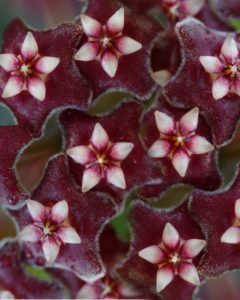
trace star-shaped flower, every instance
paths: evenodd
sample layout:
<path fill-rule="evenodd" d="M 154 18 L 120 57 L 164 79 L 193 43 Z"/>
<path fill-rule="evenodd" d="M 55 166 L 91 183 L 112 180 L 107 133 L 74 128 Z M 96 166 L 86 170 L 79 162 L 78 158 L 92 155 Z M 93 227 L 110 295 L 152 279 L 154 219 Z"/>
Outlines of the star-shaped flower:
<path fill-rule="evenodd" d="M 176 31 L 181 47 L 182 63 L 177 73 L 164 88 L 166 94 L 170 102 L 177 106 L 186 107 L 193 107 L 197 106 L 205 115 L 211 125 L 215 144 L 219 145 L 224 143 L 231 138 L 236 128 L 236 124 L 239 119 L 240 111 L 239 101 L 240 97 L 235 94 L 230 94 L 217 101 L 214 99 L 212 91 L 212 79 L 203 67 L 199 60 L 202 55 L 213 56 L 218 55 L 223 44 L 226 38 L 226 32 L 222 32 L 211 29 L 195 19 L 188 19 L 176 24 Z M 223 122 L 223 120 L 228 120 L 228 122 Z"/>
<path fill-rule="evenodd" d="M 162 0 L 162 5 L 164 9 L 168 14 L 171 19 L 175 21 L 176 20 L 180 20 L 185 18 L 189 16 L 193 16 L 197 15 L 202 8 L 204 4 L 205 0 Z"/>
<path fill-rule="evenodd" d="M 220 56 L 200 56 L 200 61 L 205 70 L 211 75 L 213 81 L 212 92 L 214 99 L 218 100 L 222 98 L 230 93 L 234 93 L 240 96 L 240 63 L 239 50 L 237 44 L 234 39 L 234 38 L 229 35 L 225 40 L 222 46 Z"/>
<path fill-rule="evenodd" d="M 119 275 L 129 283 L 139 286 L 166 299 L 177 299 L 182 300 L 191 299 L 195 287 L 203 277 L 199 270 L 199 264 L 204 254 L 200 253 L 206 243 L 202 233 L 198 225 L 191 217 L 188 210 L 188 202 L 186 201 L 173 209 L 159 209 L 151 207 L 141 201 L 134 201 L 129 215 L 129 219 L 131 223 L 133 235 L 129 252 L 125 261 L 117 270 Z"/>
<path fill-rule="evenodd" d="M 24 227 L 18 234 L 18 238 L 20 241 L 31 242 L 33 243 L 41 241 L 42 247 L 43 252 L 47 262 L 52 264 L 56 259 L 59 253 L 60 248 L 61 244 L 69 243 L 72 244 L 80 244 L 81 240 L 78 234 L 74 228 L 70 226 L 68 219 L 68 203 L 64 200 L 58 202 L 51 207 L 51 208 L 43 206 L 40 202 L 29 200 L 27 202 L 27 206 L 29 213 L 32 217 L 33 223 Z"/>
<path fill-rule="evenodd" d="M 110 77 L 114 77 L 117 71 L 118 65 L 118 61 L 121 56 L 131 54 L 141 49 L 142 48 L 142 44 L 131 38 L 123 34 L 124 22 L 124 9 L 120 8 L 107 20 L 106 25 L 102 25 L 101 23 L 87 15 L 81 15 L 81 20 L 83 29 L 85 33 L 88 37 L 88 41 L 84 44 L 81 47 L 75 56 L 75 60 L 86 61 L 90 61 L 96 59 L 100 61 L 103 69 Z"/>
<path fill-rule="evenodd" d="M 164 113 L 159 111 L 155 111 L 155 118 L 157 127 L 160 133 L 160 138 L 152 145 L 148 151 L 148 155 L 154 158 L 162 158 L 166 156 L 170 158 L 175 169 L 181 177 L 185 176 L 187 171 L 190 160 L 190 156 L 193 154 L 203 154 L 208 152 L 213 151 L 214 148 L 212 144 L 208 142 L 205 138 L 196 134 L 195 131 L 197 129 L 198 123 L 199 109 L 196 107 L 190 111 L 183 115 L 180 120 L 176 122 L 172 117 Z"/>
<path fill-rule="evenodd" d="M 82 192 L 86 192 L 93 188 L 100 182 L 102 178 L 106 178 L 109 183 L 121 189 L 126 189 L 126 184 L 124 174 L 121 168 L 121 163 L 129 154 L 132 150 L 134 146 L 132 143 L 122 142 L 115 143 L 111 143 L 107 133 L 101 125 L 102 124 L 97 123 L 94 128 L 90 142 L 90 144 L 86 146 L 78 146 L 71 148 L 67 150 L 67 154 L 76 162 L 84 165 L 86 169 L 83 174 L 82 183 Z"/>
<path fill-rule="evenodd" d="M 37 41 L 36 40 L 31 32 L 28 32 L 21 46 L 21 48 L 18 54 L 10 53 L 4 54 L 0 54 L 0 66 L 11 75 L 7 82 L 2 94 L 2 98 L 7 98 L 15 96 L 22 92 L 24 90 L 28 90 L 29 93 L 38 100 L 43 101 L 45 98 L 46 92 L 45 81 L 49 73 L 53 72 L 60 62 L 60 59 L 56 57 L 43 56 L 39 53 Z"/>
<path fill-rule="evenodd" d="M 163 231 L 162 240 L 160 244 L 151 246 L 145 248 L 139 252 L 139 256 L 151 263 L 158 265 L 158 269 L 156 283 L 156 288 L 157 292 L 161 292 L 165 287 L 171 283 L 176 275 L 178 275 L 184 280 L 194 285 L 198 285 L 200 283 L 197 270 L 191 260 L 198 255 L 206 245 L 206 241 L 199 239 L 190 239 L 185 241 L 181 240 L 179 234 L 175 228 L 169 223 L 167 223 Z"/>

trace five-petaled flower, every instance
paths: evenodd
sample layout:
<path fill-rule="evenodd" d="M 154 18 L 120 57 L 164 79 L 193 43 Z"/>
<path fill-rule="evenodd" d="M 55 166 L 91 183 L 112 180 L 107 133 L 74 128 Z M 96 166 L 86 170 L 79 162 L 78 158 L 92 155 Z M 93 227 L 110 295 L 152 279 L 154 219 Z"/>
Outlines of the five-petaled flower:
<path fill-rule="evenodd" d="M 18 233 L 18 239 L 22 241 L 35 243 L 41 241 L 42 249 L 47 262 L 51 264 L 55 261 L 59 253 L 60 247 L 62 243 L 79 244 L 81 240 L 78 234 L 74 228 L 70 226 L 68 219 L 69 210 L 67 202 L 64 200 L 58 202 L 51 207 L 44 207 L 41 203 L 31 200 L 27 200 L 27 207 L 33 221 L 33 223 L 26 226 Z"/>
<path fill-rule="evenodd" d="M 225 231 L 221 238 L 221 242 L 226 243 L 232 244 L 236 244 L 240 243 L 240 199 L 237 199 L 235 203 L 235 219 L 233 225 Z"/>
<path fill-rule="evenodd" d="M 160 133 L 160 138 L 156 141 L 153 144 L 148 151 L 148 154 L 150 157 L 157 158 L 169 157 L 172 161 L 172 163 L 175 169 L 181 177 L 185 176 L 187 171 L 190 160 L 190 156 L 193 154 L 203 154 L 212 151 L 214 148 L 212 144 L 208 142 L 205 138 L 196 134 L 195 131 L 197 129 L 198 123 L 199 109 L 196 107 L 190 111 L 183 115 L 178 123 L 173 118 L 164 113 L 159 111 L 155 111 L 155 118 L 157 127 Z"/>
<path fill-rule="evenodd" d="M 217 100 L 222 98 L 230 93 L 234 93 L 240 96 L 240 62 L 239 51 L 236 43 L 233 37 L 229 35 L 225 40 L 222 46 L 220 56 L 200 56 L 200 61 L 206 72 L 210 73 L 213 81 L 212 90 L 213 97 Z"/>
<path fill-rule="evenodd" d="M 202 8 L 204 4 L 205 0 L 163 0 L 162 3 L 163 8 L 167 11 L 171 19 L 174 21 L 181 19 L 183 19 L 189 16 L 194 16 L 199 13 L 199 12 Z"/>
<path fill-rule="evenodd" d="M 111 143 L 107 134 L 103 127 L 98 123 L 97 123 L 94 128 L 89 146 L 78 146 L 71 148 L 67 150 L 67 154 L 76 162 L 85 166 L 85 170 L 83 174 L 82 185 L 82 192 L 87 192 L 95 186 L 100 182 L 102 178 L 106 178 L 109 183 L 121 189 L 125 189 L 126 187 L 125 177 L 121 166 L 122 161 L 127 157 L 132 150 L 134 146 L 132 143 L 123 142 Z"/>
<path fill-rule="evenodd" d="M 206 240 L 196 239 L 190 239 L 185 241 L 180 238 L 179 234 L 175 228 L 169 223 L 167 223 L 163 231 L 162 238 L 162 242 L 158 245 L 153 245 L 143 249 L 139 252 L 139 256 L 144 259 L 153 264 L 158 264 L 158 269 L 156 281 L 156 288 L 157 292 L 161 291 L 173 281 L 175 275 L 177 275 L 184 280 L 194 285 L 198 285 L 200 282 L 197 270 L 192 261 L 202 250 L 206 244 Z"/>
<path fill-rule="evenodd" d="M 91 61 L 96 59 L 100 61 L 103 69 L 110 77 L 114 77 L 117 71 L 118 65 L 118 61 L 120 56 L 134 53 L 142 48 L 142 44 L 131 38 L 123 34 L 124 22 L 124 10 L 125 9 L 121 8 L 113 14 L 108 20 L 104 26 L 96 20 L 86 15 L 81 15 L 81 19 L 82 25 L 84 32 L 88 37 L 88 41 L 84 44 L 82 46 L 76 54 L 74 59 L 81 61 Z"/>
<path fill-rule="evenodd" d="M 57 67 L 60 62 L 60 59 L 56 57 L 42 56 L 39 54 L 38 45 L 32 33 L 28 32 L 21 47 L 20 54 L 7 53 L 9 54 L 0 54 L 0 65 L 6 72 L 10 73 L 10 77 L 7 82 L 2 94 L 2 98 L 7 98 L 15 96 L 22 92 L 23 90 L 27 90 L 32 96 L 41 101 L 45 100 L 46 91 L 45 82 L 47 75 L 53 71 Z"/>

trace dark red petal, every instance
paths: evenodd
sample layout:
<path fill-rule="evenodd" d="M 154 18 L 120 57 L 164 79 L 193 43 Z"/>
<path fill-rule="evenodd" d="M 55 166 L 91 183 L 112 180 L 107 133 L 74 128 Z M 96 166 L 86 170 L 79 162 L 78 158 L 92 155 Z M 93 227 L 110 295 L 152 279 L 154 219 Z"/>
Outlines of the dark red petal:
<path fill-rule="evenodd" d="M 56 261 L 58 267 L 73 271 L 81 278 L 87 280 L 93 280 L 98 278 L 104 274 L 104 270 L 102 262 L 99 257 L 98 252 L 98 243 L 99 235 L 107 221 L 115 214 L 116 208 L 111 198 L 107 195 L 103 193 L 93 193 L 83 194 L 77 189 L 73 180 L 66 167 L 67 162 L 64 156 L 60 156 L 50 161 L 45 176 L 40 185 L 34 192 L 31 197 L 46 206 L 50 206 L 59 201 L 64 199 L 68 202 L 69 208 L 69 219 L 71 226 L 75 228 L 81 239 L 81 243 L 76 245 L 70 244 L 61 245 L 60 251 Z M 38 264 L 45 262 L 40 243 L 23 243 L 25 250 L 29 252 L 29 256 Z M 16 212 L 10 212 L 15 217 L 21 228 L 30 222 L 30 218 L 26 208 Z"/>
<path fill-rule="evenodd" d="M 81 36 L 81 31 L 79 27 L 73 24 L 63 24 L 51 30 L 39 32 L 35 31 L 34 36 L 38 44 L 40 54 L 44 56 L 60 57 L 60 63 L 52 73 L 47 75 L 46 86 L 46 100 L 40 101 L 35 98 L 27 91 L 23 91 L 18 96 L 0 100 L 7 104 L 13 111 L 20 125 L 29 129 L 31 133 L 37 136 L 41 134 L 41 128 L 46 118 L 53 109 L 58 109 L 73 106 L 81 109 L 86 110 L 89 103 L 90 93 L 90 89 L 88 88 L 75 63 L 73 57 L 77 49 L 75 48 Z M 19 54 L 19 46 L 29 29 L 25 26 L 23 22 L 19 20 L 14 20 L 5 32 L 4 43 L 2 50 L 3 53 L 12 53 Z M 0 87 L 1 94 L 9 75 L 1 68 L 0 73 L 1 84 Z"/>
<path fill-rule="evenodd" d="M 137 134 L 139 130 L 139 119 L 142 113 L 143 106 L 134 101 L 129 103 L 125 103 L 109 115 L 101 117 L 93 117 L 75 110 L 68 110 L 62 113 L 60 120 L 64 129 L 67 149 L 80 145 L 88 145 L 91 138 L 94 127 L 96 123 L 100 123 L 107 133 L 112 143 L 123 142 L 133 143 L 134 147 L 127 157 L 121 162 L 121 167 L 125 176 L 126 186 L 126 191 L 130 190 L 134 187 L 143 184 L 148 181 L 157 180 L 159 175 L 160 163 L 153 160 L 148 157 L 139 140 Z M 115 199 L 118 203 L 123 196 L 122 191 L 106 182 L 103 178 L 100 183 L 93 190 L 107 190 L 109 192 L 113 192 L 116 197 Z M 69 158 L 69 166 L 71 172 L 80 186 L 81 184 L 84 167 Z"/>
<path fill-rule="evenodd" d="M 128 36 L 142 44 L 143 48 L 135 53 L 128 55 L 124 55 L 120 57 L 117 72 L 113 78 L 109 77 L 102 68 L 99 61 L 85 62 L 77 62 L 78 65 L 81 72 L 93 85 L 95 97 L 108 89 L 112 88 L 129 92 L 135 95 L 142 100 L 148 99 L 148 97 L 156 87 L 156 85 L 150 76 L 148 51 L 153 43 L 153 39 L 162 31 L 161 26 L 152 17 L 132 14 L 129 11 L 125 10 L 125 25 L 123 30 L 123 34 Z M 97 0 L 99 1 L 90 0 L 87 9 L 85 13 L 99 20 L 104 25 L 110 16 L 111 17 L 120 7 L 114 0 Z M 130 72 L 133 76 L 128 76 Z"/>
<path fill-rule="evenodd" d="M 167 212 L 164 210 L 152 208 L 139 201 L 134 203 L 130 217 L 133 231 L 133 235 L 131 249 L 128 255 L 128 259 L 120 268 L 119 272 L 124 279 L 131 283 L 137 284 L 149 289 L 151 291 L 155 291 L 156 287 L 156 278 L 158 267 L 150 263 L 139 257 L 138 252 L 143 249 L 151 245 L 158 245 L 162 239 L 162 233 L 166 223 L 171 223 L 178 231 L 182 239 L 185 240 L 192 238 L 204 238 L 197 224 L 190 217 L 187 207 L 188 203 L 186 202 L 182 204 L 178 207 Z M 170 300 L 182 299 L 180 300 L 190 299 L 195 286 L 185 282 L 177 277 L 175 277 L 172 283 L 164 289 L 161 295 Z M 200 255 L 192 261 L 197 268 L 200 257 Z"/>
<path fill-rule="evenodd" d="M 23 260 L 22 256 L 23 256 L 21 249 L 17 243 L 11 242 L 13 243 L 7 242 L 0 248 L 0 283 L 1 289 L 10 291 L 14 295 L 16 299 L 43 299 L 47 298 L 52 299 L 61 299 L 65 297 L 65 288 L 60 282 L 55 279 L 44 280 L 42 281 L 28 275 L 24 269 L 23 265 L 28 266 L 27 262 Z"/>
<path fill-rule="evenodd" d="M 163 165 L 159 171 L 159 179 L 163 179 L 161 183 L 156 185 L 146 185 L 139 190 L 139 196 L 145 198 L 158 197 L 161 192 L 171 185 L 179 182 L 193 185 L 201 189 L 212 190 L 216 189 L 221 183 L 219 172 L 216 165 L 216 154 L 214 151 L 200 155 L 192 155 L 190 158 L 190 162 L 185 177 L 180 177 L 173 167 L 171 159 L 167 157 L 161 159 L 157 158 L 152 160 L 155 162 L 159 162 Z M 177 122 L 185 113 L 186 113 L 191 109 L 185 109 L 175 108 L 167 103 L 163 97 L 160 97 L 152 109 L 147 112 L 142 120 L 141 137 L 148 150 L 154 142 L 159 138 L 159 132 L 157 129 L 154 114 L 156 110 L 160 111 L 174 117 Z M 196 132 L 196 133 L 206 138 L 210 142 L 212 142 L 212 136 L 210 127 L 207 124 L 200 111 L 198 126 Z"/>
<path fill-rule="evenodd" d="M 21 151 L 22 148 L 29 142 L 31 138 L 29 134 L 22 128 L 18 126 L 7 126 L 0 128 L 0 149 L 1 153 L 0 166 L 0 200 L 2 204 L 7 205 L 15 205 L 25 200 L 27 196 L 17 181 L 15 172 L 14 168 L 14 164 L 17 158 L 17 156 Z"/>
<path fill-rule="evenodd" d="M 221 242 L 221 237 L 227 229 L 228 229 L 232 226 L 235 219 L 235 203 L 238 198 L 240 198 L 240 170 L 238 166 L 236 177 L 234 183 L 224 191 L 212 193 L 201 192 L 199 191 L 194 192 L 192 199 L 190 208 L 194 217 L 200 224 L 206 237 L 209 237 L 206 249 L 207 250 L 199 266 L 201 272 L 209 276 L 221 274 L 226 271 L 236 269 L 240 267 L 240 258 L 239 254 L 240 248 L 240 244 L 229 244 Z"/>

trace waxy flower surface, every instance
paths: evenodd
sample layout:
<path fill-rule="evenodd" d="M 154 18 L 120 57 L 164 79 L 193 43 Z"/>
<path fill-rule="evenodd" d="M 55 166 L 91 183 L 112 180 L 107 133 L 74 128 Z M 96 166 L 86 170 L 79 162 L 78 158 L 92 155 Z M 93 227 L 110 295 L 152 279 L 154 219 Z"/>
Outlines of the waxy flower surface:
<path fill-rule="evenodd" d="M 205 0 L 163 0 L 162 3 L 163 8 L 164 8 L 169 15 L 169 17 L 173 20 L 180 20 L 185 18 L 189 16 L 193 16 L 197 15 L 202 8 L 204 4 Z"/>
<path fill-rule="evenodd" d="M 234 66 L 236 62 L 231 60 L 232 54 L 236 59 L 237 53 L 237 49 L 234 41 L 230 38 L 226 39 L 227 33 L 223 33 L 209 28 L 202 23 L 194 19 L 190 18 L 176 24 L 176 30 L 177 34 L 182 50 L 182 64 L 176 74 L 164 88 L 167 96 L 172 104 L 183 107 L 184 106 L 198 107 L 201 111 L 205 113 L 206 117 L 211 125 L 213 132 L 214 142 L 218 145 L 225 142 L 231 138 L 235 130 L 240 114 L 239 95 L 231 93 L 216 101 L 213 95 L 212 89 L 213 83 L 212 78 L 204 69 L 199 59 L 200 57 L 205 56 L 211 57 L 218 56 L 222 47 L 225 54 L 229 65 L 230 59 L 233 64 L 228 70 L 233 74 L 232 71 L 237 70 Z M 225 88 L 229 85 L 223 84 L 220 89 L 216 90 L 216 94 L 223 95 L 223 88 L 227 92 Z M 225 82 L 231 77 L 227 76 L 222 76 L 219 82 Z M 219 56 L 209 60 L 218 62 Z M 223 120 L 229 120 L 224 123 Z M 213 65 L 209 64 L 209 68 Z M 233 49 L 234 53 L 230 50 Z"/>
<path fill-rule="evenodd" d="M 42 249 L 47 262 L 51 264 L 55 261 L 58 255 L 61 244 L 69 243 L 72 244 L 80 244 L 81 240 L 78 234 L 74 228 L 69 225 L 68 220 L 68 204 L 65 200 L 58 202 L 50 208 L 44 206 L 40 203 L 32 200 L 27 200 L 27 207 L 33 221 L 33 223 L 23 228 L 18 235 L 18 239 L 21 241 L 30 242 L 37 242 L 41 241 L 42 245 Z"/>
<path fill-rule="evenodd" d="M 236 269 L 240 267 L 239 246 L 240 241 L 239 234 L 239 210 L 240 188 L 240 170 L 238 166 L 234 181 L 228 185 L 225 189 L 209 193 L 201 191 L 195 191 L 191 197 L 190 206 L 190 211 L 194 218 L 200 225 L 205 236 L 208 241 L 207 248 L 199 265 L 199 269 L 201 273 L 207 276 L 215 276 L 223 273 L 224 272 Z"/>
<path fill-rule="evenodd" d="M 45 81 L 47 75 L 53 71 L 57 67 L 60 62 L 60 58 L 54 57 L 44 56 L 40 55 L 37 42 L 32 33 L 28 32 L 21 46 L 20 52 L 16 55 L 12 53 L 0 54 L 0 65 L 6 72 L 10 73 L 10 77 L 4 89 L 2 96 L 3 98 L 7 98 L 12 97 L 18 94 L 23 90 L 28 90 L 29 93 L 38 100 L 43 101 L 46 95 L 46 89 L 44 81 Z"/>
<path fill-rule="evenodd" d="M 126 184 L 124 174 L 121 168 L 121 163 L 129 154 L 132 150 L 134 146 L 132 143 L 123 142 L 113 143 L 109 140 L 107 133 L 101 125 L 102 124 L 97 123 L 94 128 L 91 139 L 91 143 L 87 146 L 78 146 L 71 148 L 67 150 L 67 154 L 76 162 L 84 165 L 86 169 L 83 174 L 82 185 L 82 191 L 87 192 L 99 183 L 102 178 L 106 178 L 109 183 L 121 189 L 126 189 Z"/>
<path fill-rule="evenodd" d="M 88 37 L 88 42 L 84 44 L 76 54 L 75 57 L 76 60 L 85 61 L 90 61 L 96 59 L 100 60 L 103 69 L 110 77 L 114 77 L 117 71 L 118 65 L 118 60 L 121 55 L 126 55 L 131 54 L 141 49 L 142 48 L 142 44 L 129 37 L 123 34 L 124 22 L 124 9 L 120 8 L 119 10 L 112 15 L 104 26 L 96 20 L 86 15 L 82 15 L 81 18 L 82 25 L 84 32 Z"/>
<path fill-rule="evenodd" d="M 154 158 L 160 158 L 168 156 L 172 161 L 172 163 L 175 169 L 181 177 L 185 176 L 187 171 L 190 160 L 190 156 L 193 154 L 203 154 L 208 152 L 213 151 L 214 147 L 203 137 L 196 135 L 195 131 L 198 125 L 198 121 L 199 109 L 195 108 L 183 115 L 180 120 L 176 122 L 172 117 L 164 113 L 159 111 L 155 111 L 155 118 L 157 127 L 160 133 L 160 139 L 155 142 L 148 151 L 148 155 Z"/>
<path fill-rule="evenodd" d="M 240 63 L 239 50 L 236 42 L 233 37 L 229 35 L 226 39 L 221 49 L 221 53 L 219 57 L 215 56 L 201 56 L 200 61 L 204 68 L 211 76 L 213 80 L 212 92 L 214 99 L 218 100 L 222 98 L 230 93 L 235 93 L 240 97 Z"/>
<path fill-rule="evenodd" d="M 192 259 L 198 255 L 206 245 L 206 241 L 198 239 L 190 239 L 185 241 L 181 240 L 179 234 L 175 228 L 169 223 L 167 223 L 163 230 L 162 241 L 157 245 L 150 246 L 144 249 L 139 252 L 139 256 L 144 259 L 151 263 L 158 265 L 158 269 L 156 283 L 156 288 L 157 292 L 161 292 L 166 286 L 170 284 L 176 275 L 178 275 L 184 280 L 194 285 L 198 285 L 200 282 L 197 271 L 193 263 L 192 264 Z"/>

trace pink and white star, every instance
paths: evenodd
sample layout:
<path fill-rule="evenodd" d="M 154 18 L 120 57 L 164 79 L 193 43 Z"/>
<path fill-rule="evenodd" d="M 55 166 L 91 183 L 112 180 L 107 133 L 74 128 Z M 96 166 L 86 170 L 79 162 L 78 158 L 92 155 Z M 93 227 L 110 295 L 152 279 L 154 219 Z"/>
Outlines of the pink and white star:
<path fill-rule="evenodd" d="M 55 68 L 60 64 L 60 59 L 56 57 L 42 56 L 39 54 L 38 45 L 32 33 L 28 32 L 24 40 L 19 54 L 7 53 L 9 54 L 0 54 L 0 66 L 11 75 L 7 82 L 3 91 L 2 96 L 3 98 L 7 98 L 15 96 L 22 92 L 23 90 L 27 90 L 31 95 L 40 101 L 42 101 L 45 99 L 46 93 L 45 81 L 48 74 L 55 70 Z"/>
<path fill-rule="evenodd" d="M 193 154 L 202 154 L 215 150 L 212 144 L 208 142 L 205 138 L 196 134 L 195 131 L 198 125 L 199 109 L 196 107 L 191 110 L 182 116 L 180 120 L 177 122 L 171 117 L 164 113 L 159 111 L 155 111 L 155 119 L 157 127 L 160 133 L 160 138 L 156 141 L 153 144 L 148 151 L 148 154 L 150 157 L 157 158 L 169 157 L 172 161 L 173 166 L 180 176 L 183 177 L 185 176 L 190 162 L 190 156 Z"/>
<path fill-rule="evenodd" d="M 240 242 L 240 199 L 237 199 L 235 203 L 235 218 L 233 226 L 229 227 L 224 233 L 221 238 L 221 242 L 231 244 L 239 244 Z"/>
<path fill-rule="evenodd" d="M 110 77 L 114 77 L 117 71 L 118 65 L 118 61 L 121 56 L 131 54 L 141 49 L 142 48 L 142 44 L 131 38 L 123 34 L 124 22 L 124 10 L 125 9 L 121 8 L 113 14 L 108 20 L 104 26 L 98 21 L 86 15 L 81 15 L 81 20 L 83 29 L 89 40 L 84 44 L 81 47 L 75 56 L 75 59 L 81 61 L 86 61 L 84 62 L 95 60 L 95 59 L 100 61 L 103 69 Z"/>
<path fill-rule="evenodd" d="M 205 0 L 163 0 L 162 3 L 163 6 L 173 20 L 180 19 L 182 19 L 189 16 L 194 16 L 198 14 L 202 8 L 204 4 Z"/>
<path fill-rule="evenodd" d="M 68 207 L 68 203 L 64 200 L 58 202 L 51 207 L 44 207 L 41 203 L 32 200 L 28 200 L 27 205 L 28 211 L 31 216 L 33 223 L 26 226 L 18 233 L 17 238 L 21 241 L 35 243 L 41 241 L 42 248 L 46 261 L 51 264 L 55 261 L 59 253 L 60 248 L 61 244 L 69 243 L 70 244 L 80 244 L 81 240 L 78 234 L 74 228 L 70 226 L 68 219 L 69 210 Z"/>
<path fill-rule="evenodd" d="M 240 96 L 240 63 L 239 50 L 236 42 L 233 37 L 229 35 L 225 40 L 222 46 L 220 55 L 216 56 L 200 56 L 200 62 L 204 68 L 206 72 L 207 72 L 211 75 L 213 82 L 212 88 L 212 92 L 214 99 L 218 100 L 231 93 L 234 93 Z"/>
<path fill-rule="evenodd" d="M 192 261 L 202 250 L 206 244 L 206 240 L 196 239 L 190 239 L 185 241 L 180 238 L 179 234 L 173 225 L 167 223 L 163 231 L 161 244 L 157 245 L 153 245 L 143 249 L 138 253 L 140 257 L 144 259 L 153 264 L 158 265 L 158 269 L 156 281 L 156 288 L 157 292 L 161 292 L 165 288 L 171 283 L 176 275 L 177 275 L 184 280 L 194 285 L 199 285 L 200 282 L 197 270 Z"/>
<path fill-rule="evenodd" d="M 68 149 L 67 153 L 75 162 L 85 166 L 85 170 L 83 174 L 82 183 L 82 192 L 86 192 L 95 187 L 104 177 L 111 184 L 121 189 L 125 189 L 126 187 L 125 177 L 121 165 L 122 161 L 127 157 L 132 150 L 134 146 L 132 143 L 123 142 L 111 143 L 109 139 L 108 135 L 104 129 L 101 124 L 97 123 L 94 128 L 90 142 L 90 144 L 86 146 L 78 146 Z"/>

